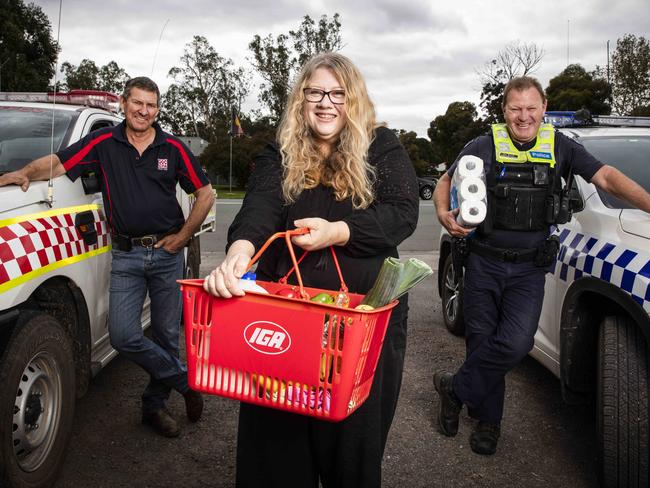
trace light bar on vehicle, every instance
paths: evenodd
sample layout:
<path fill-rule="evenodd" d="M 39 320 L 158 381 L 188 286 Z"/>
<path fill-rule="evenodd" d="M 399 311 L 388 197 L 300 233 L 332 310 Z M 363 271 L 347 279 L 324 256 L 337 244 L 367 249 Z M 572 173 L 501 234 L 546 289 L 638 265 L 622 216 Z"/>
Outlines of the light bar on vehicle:
<path fill-rule="evenodd" d="M 580 111 L 549 111 L 544 114 L 544 122 L 549 123 L 556 127 L 604 126 L 631 127 L 650 127 L 650 117 L 629 116 L 607 115 L 591 115 L 585 109 Z"/>
<path fill-rule="evenodd" d="M 56 94 L 52 92 L 0 92 L 0 101 L 26 102 L 47 103 L 54 102 L 62 104 L 79 105 L 90 107 L 99 108 L 110 111 L 117 114 L 119 110 L 119 97 L 115 94 L 103 91 L 91 90 L 72 90 L 68 92 L 57 92 Z"/>

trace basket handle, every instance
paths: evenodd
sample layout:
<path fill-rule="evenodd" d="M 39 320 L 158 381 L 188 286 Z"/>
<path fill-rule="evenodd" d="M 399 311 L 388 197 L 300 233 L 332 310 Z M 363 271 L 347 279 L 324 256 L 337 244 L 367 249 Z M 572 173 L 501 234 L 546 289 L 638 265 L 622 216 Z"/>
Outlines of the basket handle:
<path fill-rule="evenodd" d="M 269 246 L 272 242 L 281 237 L 284 237 L 286 243 L 289 251 L 293 266 L 285 276 L 279 280 L 282 283 L 286 283 L 288 277 L 295 271 L 299 286 L 300 292 L 300 296 L 307 301 L 309 297 L 305 291 L 298 265 L 308 253 L 308 250 L 303 253 L 299 260 L 296 260 L 296 257 L 291 240 L 291 236 L 308 234 L 310 232 L 310 228 L 301 228 L 299 229 L 291 230 L 284 232 L 280 232 L 273 234 L 253 257 L 249 263 L 246 270 L 248 271 L 256 261 L 257 262 L 263 253 Z M 340 279 L 341 285 L 340 290 L 347 293 L 348 289 L 344 281 L 333 245 L 329 247 Z"/>

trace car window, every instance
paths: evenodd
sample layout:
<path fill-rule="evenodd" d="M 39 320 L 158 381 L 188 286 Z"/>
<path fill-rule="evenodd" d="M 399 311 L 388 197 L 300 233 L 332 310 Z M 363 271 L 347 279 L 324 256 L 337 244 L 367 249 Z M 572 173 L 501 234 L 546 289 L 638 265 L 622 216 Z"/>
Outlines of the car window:
<path fill-rule="evenodd" d="M 33 160 L 50 153 L 52 149 L 56 152 L 60 148 L 67 138 L 69 131 L 73 126 L 78 115 L 75 111 L 59 110 L 54 110 L 54 131 L 52 139 L 52 131 L 53 111 L 49 109 L 22 107 L 0 106 L 0 173 L 17 170 L 21 168 Z"/>
<path fill-rule="evenodd" d="M 645 190 L 650 192 L 650 136 L 614 136 L 586 138 L 579 140 L 589 152 L 602 162 L 615 167 L 642 186 Z M 597 190 L 604 204 L 610 208 L 633 208 L 629 204 L 599 189 Z"/>

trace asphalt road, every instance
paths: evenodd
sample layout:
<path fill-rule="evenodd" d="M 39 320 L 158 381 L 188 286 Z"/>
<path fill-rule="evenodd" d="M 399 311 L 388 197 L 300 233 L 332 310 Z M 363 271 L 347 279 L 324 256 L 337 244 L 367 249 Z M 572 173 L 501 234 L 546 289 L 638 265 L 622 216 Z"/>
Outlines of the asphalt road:
<path fill-rule="evenodd" d="M 383 487 L 496 487 L 501 486 L 535 488 L 559 487 L 586 488 L 596 487 L 594 417 L 591 407 L 569 407 L 562 402 L 557 379 L 529 357 L 507 377 L 507 397 L 501 442 L 496 456 L 484 457 L 472 454 L 467 441 L 473 425 L 463 410 L 458 437 L 450 439 L 438 434 L 434 419 L 438 401 L 432 386 L 432 373 L 439 369 L 452 370 L 460 365 L 464 354 L 463 339 L 448 334 L 442 322 L 435 274 L 411 292 L 408 346 L 400 400 L 386 450 L 383 468 Z M 237 402 L 216 397 L 207 397 L 205 415 L 198 424 L 190 424 L 183 417 L 182 399 L 176 394 L 170 399 L 169 408 L 179 418 L 183 431 L 179 439 L 163 439 L 139 424 L 140 395 L 147 379 L 144 372 L 119 356 L 92 381 L 88 394 L 78 402 L 73 437 L 56 488 L 101 487 L 228 487 L 234 484 Z M 417 232 L 400 246 L 402 256 L 416 256 L 437 268 L 436 237 L 439 231 L 431 204 L 423 201 Z M 206 273 L 222 259 L 225 230 L 238 205 L 232 202 L 218 204 L 218 231 L 202 238 L 203 254 L 202 274 Z"/>

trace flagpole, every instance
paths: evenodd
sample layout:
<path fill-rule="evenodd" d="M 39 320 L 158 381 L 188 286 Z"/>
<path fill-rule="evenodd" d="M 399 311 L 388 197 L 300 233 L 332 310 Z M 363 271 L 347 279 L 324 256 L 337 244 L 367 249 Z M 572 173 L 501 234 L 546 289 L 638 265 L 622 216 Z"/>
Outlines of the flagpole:
<path fill-rule="evenodd" d="M 230 139 L 230 155 L 229 174 L 229 193 L 232 193 L 232 142 L 233 138 L 231 134 Z"/>

